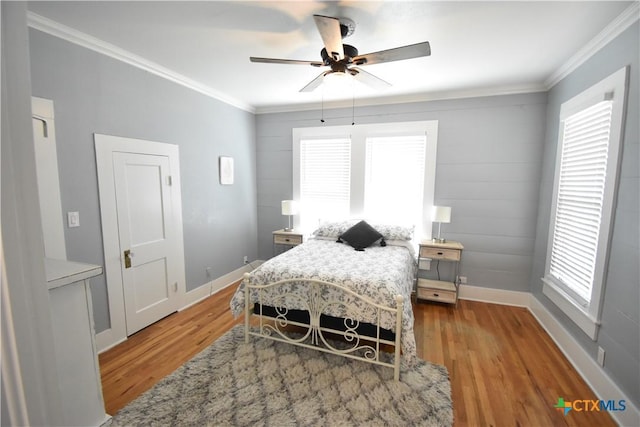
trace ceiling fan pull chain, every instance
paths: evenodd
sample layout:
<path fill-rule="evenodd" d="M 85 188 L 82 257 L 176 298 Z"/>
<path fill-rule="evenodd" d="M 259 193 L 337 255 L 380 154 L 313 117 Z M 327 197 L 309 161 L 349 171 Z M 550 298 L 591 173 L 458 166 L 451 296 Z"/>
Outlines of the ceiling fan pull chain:
<path fill-rule="evenodd" d="M 325 122 L 324 117 L 324 84 L 322 88 L 321 101 L 321 123 L 323 123 Z"/>
<path fill-rule="evenodd" d="M 355 125 L 355 88 L 352 87 L 352 126 Z"/>

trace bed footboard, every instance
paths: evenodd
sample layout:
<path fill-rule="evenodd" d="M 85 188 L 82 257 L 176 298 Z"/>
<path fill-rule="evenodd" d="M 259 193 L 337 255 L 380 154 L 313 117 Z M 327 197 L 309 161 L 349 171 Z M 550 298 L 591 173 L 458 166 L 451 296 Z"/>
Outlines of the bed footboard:
<path fill-rule="evenodd" d="M 244 322 L 245 342 L 249 343 L 249 337 L 253 335 L 288 343 L 370 363 L 394 368 L 394 380 L 399 381 L 403 306 L 404 302 L 401 294 L 395 297 L 396 304 L 393 308 L 376 303 L 367 297 L 360 295 L 341 285 L 314 279 L 287 279 L 264 285 L 252 285 L 249 280 L 250 274 L 246 272 L 244 281 L 245 291 L 245 317 Z M 374 336 L 358 334 L 357 330 L 360 324 L 357 312 L 342 301 L 324 299 L 327 287 L 337 290 L 350 298 L 356 298 L 365 303 L 376 317 Z M 279 293 L 275 299 L 272 295 L 269 304 L 275 307 L 276 316 L 272 318 L 261 313 L 254 313 L 251 295 L 256 293 L 257 303 L 262 306 L 264 296 L 269 290 L 301 283 L 305 283 L 306 295 L 302 298 L 299 293 Z M 320 320 L 322 314 L 331 306 L 338 307 L 345 313 L 343 326 L 340 330 L 322 326 Z M 288 311 L 284 303 L 284 299 L 297 301 L 297 307 L 303 307 L 309 314 L 309 324 L 290 320 L 286 316 Z M 395 341 L 387 340 L 381 337 L 381 318 L 384 312 L 395 317 Z M 380 357 L 381 345 L 389 345 L 394 347 L 393 363 L 388 362 Z M 304 331 L 301 338 L 293 338 L 285 329 L 290 326 L 297 326 Z M 325 336 L 331 334 L 343 337 L 344 344 L 337 347 Z M 252 314 L 260 320 L 257 332 L 249 327 Z"/>

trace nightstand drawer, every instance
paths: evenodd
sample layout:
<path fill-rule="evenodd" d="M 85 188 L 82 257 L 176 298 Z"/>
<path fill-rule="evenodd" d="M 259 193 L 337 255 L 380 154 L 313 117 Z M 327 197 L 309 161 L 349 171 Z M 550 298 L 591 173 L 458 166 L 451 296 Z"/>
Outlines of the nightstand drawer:
<path fill-rule="evenodd" d="M 419 299 L 435 301 L 454 304 L 456 301 L 456 291 L 448 291 L 436 289 L 422 288 L 417 288 L 417 296 Z"/>
<path fill-rule="evenodd" d="M 435 248 L 431 247 L 420 246 L 420 257 L 422 258 L 441 259 L 455 261 L 459 261 L 461 257 L 461 251 L 456 249 Z"/>
<path fill-rule="evenodd" d="M 302 243 L 302 236 L 300 235 L 296 235 L 290 236 L 274 234 L 274 243 L 276 244 L 293 245 L 297 245 Z"/>

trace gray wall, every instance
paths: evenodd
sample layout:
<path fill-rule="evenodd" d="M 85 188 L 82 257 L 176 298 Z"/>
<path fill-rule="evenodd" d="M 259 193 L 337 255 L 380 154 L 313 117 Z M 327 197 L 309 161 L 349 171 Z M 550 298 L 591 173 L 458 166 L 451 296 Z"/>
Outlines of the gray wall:
<path fill-rule="evenodd" d="M 31 74 L 33 95 L 54 101 L 59 169 L 63 212 L 80 211 L 80 228 L 65 229 L 67 256 L 71 260 L 104 265 L 93 132 L 176 144 L 180 147 L 186 276 L 187 290 L 191 290 L 242 266 L 245 254 L 251 260 L 256 259 L 256 235 L 257 229 L 255 159 L 255 120 L 254 115 L 121 62 L 38 31 L 30 29 Z M 92 279 L 96 332 L 110 327 L 105 277 Z M 218 158 L 221 154 L 235 158 L 235 185 L 221 186 L 218 179 Z M 206 267 L 211 267 L 211 278 L 206 275 Z"/>
<path fill-rule="evenodd" d="M 443 233 L 448 239 L 461 241 L 465 247 L 461 269 L 471 285 L 521 291 L 528 291 L 534 245 L 541 165 L 543 149 L 546 107 L 546 95 L 541 93 L 365 107 L 356 107 L 355 120 L 357 124 L 426 120 L 439 120 L 435 198 L 436 205 L 452 206 L 452 222 L 443 226 Z M 271 232 L 286 225 L 287 218 L 280 215 L 280 201 L 292 197 L 292 128 L 320 126 L 320 111 L 260 114 L 257 118 L 258 234 L 259 257 L 265 259 L 272 256 Z M 351 124 L 351 108 L 324 110 L 325 126 Z"/>
<path fill-rule="evenodd" d="M 544 304 L 587 351 L 596 359 L 598 345 L 606 350 L 605 370 L 636 404 L 640 407 L 640 250 L 640 199 L 639 100 L 640 67 L 638 43 L 640 39 L 639 26 L 638 21 L 580 67 L 551 89 L 548 99 L 547 128 L 544 153 L 543 174 L 540 191 L 540 201 L 533 268 L 531 278 L 531 291 Z M 592 341 L 565 316 L 542 292 L 542 284 L 540 280 L 544 273 L 557 144 L 558 116 L 561 104 L 619 69 L 630 64 L 630 77 L 626 121 L 617 205 L 615 209 L 613 231 L 602 315 L 602 323 L 597 342 Z"/>

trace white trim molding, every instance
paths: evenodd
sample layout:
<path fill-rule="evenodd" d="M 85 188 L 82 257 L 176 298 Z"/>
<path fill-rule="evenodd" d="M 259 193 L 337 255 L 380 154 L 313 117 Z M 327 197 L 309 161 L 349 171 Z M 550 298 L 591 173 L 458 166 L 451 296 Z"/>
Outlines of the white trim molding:
<path fill-rule="evenodd" d="M 543 286 L 543 293 L 553 302 L 588 336 L 593 340 L 597 340 L 600 325 L 599 321 L 591 316 L 581 307 L 576 304 L 570 296 L 557 286 L 550 280 L 546 278 L 542 278 Z"/>
<path fill-rule="evenodd" d="M 640 19 L 640 2 L 635 1 L 588 43 L 576 53 L 572 56 L 557 70 L 552 75 L 548 77 L 544 84 L 547 90 L 550 89 L 584 63 L 598 51 L 618 36 L 633 24 Z"/>
<path fill-rule="evenodd" d="M 243 278 L 244 273 L 249 273 L 263 263 L 265 261 L 258 260 L 251 263 L 247 264 L 220 277 L 202 285 L 197 288 L 187 292 L 184 301 L 184 305 L 177 311 L 181 311 L 196 304 L 201 301 L 232 285 Z"/>
<path fill-rule="evenodd" d="M 597 397 L 604 400 L 624 400 L 627 408 L 623 411 L 614 411 L 608 412 L 620 426 L 640 426 L 640 409 L 636 407 L 632 400 L 626 395 L 604 370 L 538 299 L 532 293 L 503 290 L 467 285 L 461 285 L 459 298 L 490 303 L 526 307 L 555 343 L 579 374 L 594 392 Z"/>
<path fill-rule="evenodd" d="M 531 294 L 528 292 L 515 291 L 489 288 L 467 285 L 460 285 L 459 290 L 459 298 L 462 299 L 483 302 L 505 305 L 523 307 L 528 307 Z"/>
<path fill-rule="evenodd" d="M 29 27 L 77 45 L 86 48 L 135 67 L 220 101 L 253 114 L 256 110 L 250 105 L 229 96 L 217 90 L 156 63 L 109 43 L 29 11 L 27 15 L 27 23 Z"/>

